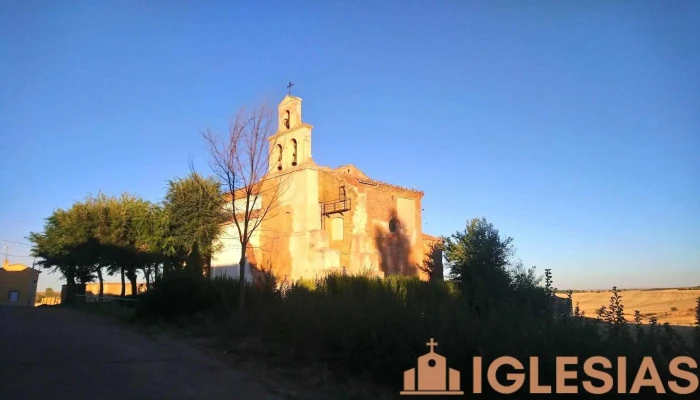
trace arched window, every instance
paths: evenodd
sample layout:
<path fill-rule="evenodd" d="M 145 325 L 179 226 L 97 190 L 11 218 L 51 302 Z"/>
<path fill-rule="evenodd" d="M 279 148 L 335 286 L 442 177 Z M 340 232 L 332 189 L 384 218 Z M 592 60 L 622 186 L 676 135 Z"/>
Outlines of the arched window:
<path fill-rule="evenodd" d="M 290 111 L 286 110 L 288 111 L 285 111 L 284 125 L 288 130 L 290 127 Z"/>
<path fill-rule="evenodd" d="M 277 168 L 278 170 L 282 170 L 282 158 L 283 150 L 281 145 L 279 144 L 278 143 L 276 147 L 277 159 Z"/>
<path fill-rule="evenodd" d="M 294 139 L 292 139 L 292 164 L 290 165 L 295 166 L 297 165 L 297 141 Z"/>

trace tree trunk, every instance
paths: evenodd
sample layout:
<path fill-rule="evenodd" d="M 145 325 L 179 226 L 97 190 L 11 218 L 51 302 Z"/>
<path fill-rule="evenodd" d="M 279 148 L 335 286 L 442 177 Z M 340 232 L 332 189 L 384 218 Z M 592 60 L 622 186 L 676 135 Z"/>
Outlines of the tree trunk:
<path fill-rule="evenodd" d="M 104 281 L 101 267 L 97 267 L 97 274 L 99 282 L 99 296 L 101 302 L 104 295 Z"/>
<path fill-rule="evenodd" d="M 66 278 L 66 293 L 61 295 L 62 299 L 62 303 L 75 303 L 75 294 L 76 288 L 75 275 L 72 271 L 68 270 L 64 274 Z"/>
<path fill-rule="evenodd" d="M 119 269 L 121 269 L 121 292 L 120 296 L 123 297 L 125 297 L 126 280 L 125 277 L 125 270 L 123 266 Z"/>
<path fill-rule="evenodd" d="M 127 272 L 127 278 L 129 279 L 131 286 L 131 295 L 133 296 L 137 295 L 138 290 L 137 289 L 137 277 L 136 266 L 132 265 L 128 271 Z"/>
<path fill-rule="evenodd" d="M 245 293 L 246 286 L 245 275 L 246 253 L 247 243 L 242 243 L 241 257 L 239 263 L 239 282 L 240 286 L 239 299 L 239 310 L 242 311 L 244 310 Z"/>
<path fill-rule="evenodd" d="M 211 279 L 211 259 L 212 259 L 211 255 L 207 255 L 209 256 L 203 256 L 202 259 L 203 273 L 205 277 Z"/>
<path fill-rule="evenodd" d="M 150 281 L 151 267 L 147 267 L 149 268 L 144 268 L 144 273 L 146 284 L 146 288 L 149 289 L 150 289 Z"/>

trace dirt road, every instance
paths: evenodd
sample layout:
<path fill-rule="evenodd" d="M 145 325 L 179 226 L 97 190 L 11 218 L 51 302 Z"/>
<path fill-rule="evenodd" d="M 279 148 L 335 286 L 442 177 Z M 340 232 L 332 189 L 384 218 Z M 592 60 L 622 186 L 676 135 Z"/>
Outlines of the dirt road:
<path fill-rule="evenodd" d="M 280 400 L 284 397 L 270 393 L 244 373 L 233 370 L 184 343 L 171 339 L 151 337 L 111 319 L 55 307 L 24 308 L 0 306 L 0 399 L 17 400 L 53 399 L 62 400 L 183 399 L 233 399 Z"/>

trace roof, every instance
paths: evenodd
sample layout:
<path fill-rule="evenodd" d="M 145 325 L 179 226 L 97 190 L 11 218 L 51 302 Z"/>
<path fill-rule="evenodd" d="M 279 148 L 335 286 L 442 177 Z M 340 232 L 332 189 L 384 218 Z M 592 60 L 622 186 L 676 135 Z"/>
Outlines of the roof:
<path fill-rule="evenodd" d="M 422 233 L 422 236 L 423 240 L 427 241 L 438 242 L 442 242 L 442 238 L 434 236 L 424 233 Z"/>
<path fill-rule="evenodd" d="M 303 100 L 299 97 L 290 95 L 286 95 L 279 104 L 279 106 L 291 101 L 292 100 L 296 100 L 300 102 Z"/>
<path fill-rule="evenodd" d="M 387 187 L 410 192 L 421 195 L 425 195 L 423 191 L 389 183 L 369 178 L 367 175 L 358 168 L 351 164 L 347 164 L 334 169 L 327 167 L 319 167 L 319 169 L 328 172 L 346 175 L 355 178 L 358 183 Z"/>
<path fill-rule="evenodd" d="M 336 171 L 345 174 L 349 174 L 362 179 L 370 179 L 365 173 L 358 168 L 351 164 L 347 164 L 339 167 L 334 170 Z"/>
<path fill-rule="evenodd" d="M 29 269 L 36 272 L 41 273 L 41 271 L 18 263 L 16 264 L 10 264 L 8 260 L 6 258 L 4 261 L 1 269 L 6 271 L 9 272 L 18 272 L 23 271 L 27 269 Z"/>

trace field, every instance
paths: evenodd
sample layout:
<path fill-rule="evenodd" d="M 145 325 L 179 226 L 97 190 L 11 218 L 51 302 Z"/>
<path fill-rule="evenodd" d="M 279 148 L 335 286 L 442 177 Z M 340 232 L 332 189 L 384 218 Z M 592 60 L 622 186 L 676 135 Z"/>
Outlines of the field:
<path fill-rule="evenodd" d="M 656 317 L 659 323 L 668 323 L 674 325 L 692 325 L 695 321 L 695 308 L 697 299 L 700 295 L 700 289 L 630 289 L 621 291 L 622 300 L 628 320 L 633 321 L 635 309 L 640 311 L 646 323 L 650 317 Z M 574 307 L 578 302 L 580 308 L 584 311 L 587 317 L 595 317 L 597 309 L 604 305 L 608 305 L 613 292 L 601 290 L 602 291 L 580 291 L 572 294 Z M 558 295 L 565 297 L 564 292 Z"/>

